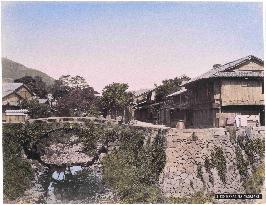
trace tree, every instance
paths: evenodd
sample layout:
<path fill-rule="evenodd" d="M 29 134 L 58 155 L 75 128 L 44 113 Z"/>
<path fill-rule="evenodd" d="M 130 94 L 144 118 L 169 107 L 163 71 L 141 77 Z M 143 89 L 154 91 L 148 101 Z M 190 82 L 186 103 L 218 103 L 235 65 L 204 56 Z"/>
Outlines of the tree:
<path fill-rule="evenodd" d="M 181 89 L 182 85 L 183 82 L 186 81 L 190 80 L 190 78 L 184 75 L 184 76 L 173 78 L 175 79 L 170 79 L 164 80 L 162 81 L 162 85 L 157 86 L 155 83 L 156 89 L 155 87 L 156 93 L 155 100 L 158 102 L 164 100 L 166 96 L 172 93 L 179 91 Z"/>
<path fill-rule="evenodd" d="M 68 94 L 73 90 L 77 89 L 81 89 L 82 90 L 86 88 L 91 88 L 83 77 L 77 75 L 77 76 L 64 75 L 59 78 L 59 79 L 55 81 L 54 85 L 50 89 L 52 93 L 55 98 L 59 98 L 63 97 Z"/>
<path fill-rule="evenodd" d="M 66 95 L 65 95 L 57 100 L 56 111 L 59 116 L 76 116 L 93 115 L 97 115 L 97 113 L 96 98 L 94 94 L 95 92 L 93 89 L 88 87 L 83 89 L 77 88 L 72 90 Z"/>
<path fill-rule="evenodd" d="M 48 92 L 47 93 L 47 88 L 46 84 L 42 79 L 41 77 L 37 76 L 33 77 L 29 76 L 24 76 L 24 77 L 17 79 L 13 82 L 20 83 L 22 83 L 26 85 L 29 89 L 39 97 L 41 98 L 45 98 Z"/>
<path fill-rule="evenodd" d="M 51 115 L 51 109 L 49 105 L 45 104 L 40 104 L 37 99 L 32 99 L 34 100 L 24 100 L 21 104 L 21 108 L 29 110 L 28 111 L 28 113 L 30 117 L 34 119 L 39 118 L 43 118 L 52 116 Z"/>
<path fill-rule="evenodd" d="M 95 95 L 97 92 L 91 87 L 88 84 L 84 78 L 80 76 L 73 76 L 67 75 L 65 76 L 61 76 L 55 83 L 51 89 L 52 93 L 54 97 L 57 101 L 56 110 L 56 114 L 60 116 L 74 116 L 93 115 L 97 115 L 97 99 Z"/>
<path fill-rule="evenodd" d="M 127 84 L 123 83 L 112 83 L 112 84 L 105 86 L 102 93 L 101 104 L 104 115 L 110 114 L 115 117 L 119 114 L 123 115 L 125 113 L 121 114 L 125 109 L 132 101 L 132 94 L 131 92 L 127 92 L 128 87 L 130 87 Z"/>
<path fill-rule="evenodd" d="M 69 88 L 63 85 L 62 81 L 58 80 L 55 80 L 54 84 L 49 88 L 50 91 L 55 99 L 61 98 L 62 97 L 68 94 L 69 90 Z"/>

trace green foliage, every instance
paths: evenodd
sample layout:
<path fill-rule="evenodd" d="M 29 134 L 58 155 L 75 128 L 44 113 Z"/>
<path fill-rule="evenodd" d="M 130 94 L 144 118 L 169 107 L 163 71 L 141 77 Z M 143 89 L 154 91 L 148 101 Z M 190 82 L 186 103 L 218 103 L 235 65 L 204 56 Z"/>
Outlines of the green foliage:
<path fill-rule="evenodd" d="M 212 156 L 211 161 L 212 166 L 216 168 L 218 172 L 219 178 L 220 176 L 221 181 L 225 183 L 226 179 L 226 161 L 223 151 L 221 147 L 215 147 L 214 149 L 215 153 L 214 151 L 211 155 Z"/>
<path fill-rule="evenodd" d="M 208 174 L 209 172 L 209 182 L 213 184 L 214 182 L 214 180 L 212 174 L 211 169 L 213 166 L 208 158 L 206 158 L 204 162 L 204 166 L 207 172 Z"/>
<path fill-rule="evenodd" d="M 254 145 L 254 149 L 256 150 L 256 154 L 257 154 L 259 155 L 261 159 L 263 159 L 265 154 L 265 140 L 258 139 L 254 139 L 253 141 Z"/>
<path fill-rule="evenodd" d="M 31 180 L 33 177 L 33 173 L 30 164 L 22 158 L 21 153 L 22 149 L 21 144 L 22 140 L 19 133 L 20 133 L 21 125 L 3 125 L 3 166 L 4 170 L 3 175 L 3 185 L 4 197 L 11 199 L 15 199 L 20 196 L 22 196 L 25 190 L 30 187 Z"/>
<path fill-rule="evenodd" d="M 41 77 L 37 76 L 33 77 L 29 76 L 24 76 L 24 77 L 14 80 L 14 82 L 18 83 L 22 83 L 26 85 L 30 90 L 31 91 L 37 95 L 37 96 L 41 98 L 45 98 L 47 94 L 47 88 L 46 84 L 42 79 Z"/>
<path fill-rule="evenodd" d="M 83 143 L 85 148 L 84 149 L 85 152 L 90 155 L 94 155 L 96 152 L 96 146 L 97 142 L 101 142 L 103 144 L 107 143 L 107 141 L 106 137 L 107 131 L 106 127 L 104 127 L 100 125 L 95 125 L 94 123 L 90 122 L 86 124 L 86 129 L 80 129 L 79 134 L 78 132 L 79 140 L 79 141 Z"/>
<path fill-rule="evenodd" d="M 200 164 L 198 164 L 197 167 L 197 176 L 200 180 L 201 178 L 202 183 L 203 181 L 203 183 L 205 187 L 205 183 L 203 177 L 202 165 Z"/>
<path fill-rule="evenodd" d="M 156 87 L 156 94 L 155 99 L 157 102 L 160 101 L 164 100 L 166 96 L 177 91 L 181 89 L 181 84 L 185 81 L 191 80 L 190 79 L 190 78 L 186 76 L 180 76 L 182 77 L 177 77 L 173 79 L 169 79 L 165 80 L 162 81 L 162 85 L 159 86 L 155 85 Z"/>
<path fill-rule="evenodd" d="M 253 139 L 247 139 L 244 146 L 244 150 L 250 165 L 253 166 L 257 160 L 257 156 L 263 157 L 264 155 L 264 143 L 261 139 L 257 139 L 251 140 Z"/>
<path fill-rule="evenodd" d="M 86 88 L 82 89 L 78 88 L 76 89 L 72 89 L 68 94 L 61 98 L 57 99 L 57 104 L 55 108 L 56 110 L 56 114 L 59 116 L 87 116 L 97 114 L 96 98 L 94 94 L 94 90 L 91 88 Z"/>
<path fill-rule="evenodd" d="M 43 118 L 52 116 L 51 115 L 51 109 L 49 105 L 45 104 L 40 104 L 37 99 L 33 99 L 35 100 L 26 100 L 22 102 L 21 107 L 21 108 L 26 109 L 28 109 L 29 113 L 28 113 L 30 117 L 34 119 L 39 118 Z"/>
<path fill-rule="evenodd" d="M 185 197 L 179 198 L 171 197 L 167 199 L 166 200 L 164 203 L 177 204 L 198 204 L 213 203 L 214 201 L 214 197 L 210 195 L 206 195 L 206 196 L 201 192 L 196 192 L 193 196 L 189 197 Z"/>
<path fill-rule="evenodd" d="M 237 160 L 236 164 L 239 171 L 239 173 L 243 181 L 246 178 L 248 173 L 247 174 L 248 168 L 248 162 L 244 159 L 241 149 L 238 147 L 234 148 L 236 149 L 235 154 L 236 152 L 236 160 Z"/>
<path fill-rule="evenodd" d="M 97 92 L 91 87 L 87 83 L 83 77 L 77 76 L 73 76 L 68 75 L 66 76 L 62 76 L 56 81 L 51 89 L 53 95 L 57 101 L 57 104 L 55 108 L 56 112 L 55 112 L 57 116 L 84 116 L 99 115 L 99 110 L 98 105 L 99 103 L 97 98 L 95 95 Z"/>
<path fill-rule="evenodd" d="M 211 169 L 212 164 L 211 166 L 210 161 L 207 157 L 204 162 L 204 165 L 207 172 L 210 173 Z"/>
<path fill-rule="evenodd" d="M 218 172 L 218 174 L 222 182 L 226 183 L 226 161 L 222 148 L 215 146 L 214 150 L 211 154 L 211 159 L 205 158 L 204 165 L 205 168 L 207 173 L 209 173 L 209 182 L 214 183 L 212 174 L 211 170 L 212 168 L 216 168 Z M 199 178 L 204 182 L 203 179 L 202 175 L 203 175 L 202 169 L 202 165 L 200 163 L 197 168 L 198 173 L 197 176 Z"/>
<path fill-rule="evenodd" d="M 237 162 L 237 166 L 242 180 L 245 183 L 247 179 L 248 175 L 248 171 L 249 165 L 253 170 L 257 168 L 256 167 L 257 163 L 258 163 L 264 158 L 264 154 L 265 150 L 264 140 L 258 138 L 254 139 L 251 138 L 246 135 L 238 135 L 236 139 L 235 150 Z M 243 153 L 246 157 L 246 160 L 243 155 Z M 243 150 L 244 152 L 241 151 Z"/>
<path fill-rule="evenodd" d="M 61 98 L 67 95 L 68 95 L 71 90 L 80 89 L 91 88 L 83 77 L 79 76 L 62 75 L 57 81 L 56 79 L 53 85 L 50 89 L 53 95 L 56 99 Z"/>
<path fill-rule="evenodd" d="M 119 114 L 121 114 L 126 107 L 127 106 L 131 103 L 132 99 L 132 93 L 128 92 L 128 85 L 123 83 L 115 83 L 105 86 L 102 92 L 101 102 L 102 112 L 105 114 L 103 115 L 111 114 L 115 116 L 115 117 Z"/>
<path fill-rule="evenodd" d="M 55 99 L 61 98 L 68 94 L 70 92 L 70 88 L 67 86 L 61 81 L 60 82 L 60 77 L 59 80 L 55 80 L 54 84 L 52 86 L 51 85 L 49 89 Z"/>
<path fill-rule="evenodd" d="M 160 173 L 164 167 L 166 158 L 164 150 L 164 141 L 162 136 L 158 135 L 152 143 L 144 145 L 144 137 L 143 133 L 132 128 L 124 128 L 119 131 L 119 149 L 106 156 L 103 161 L 103 178 L 106 183 L 115 190 L 117 194 L 124 203 L 158 203 L 162 201 L 162 197 L 159 188 L 156 186 Z"/>
<path fill-rule="evenodd" d="M 247 194 L 254 194 L 261 193 L 261 188 L 262 188 L 265 176 L 264 165 L 264 163 L 261 164 L 261 165 L 256 168 L 252 174 L 243 184 L 244 187 Z"/>
<path fill-rule="evenodd" d="M 107 155 L 103 161 L 104 173 L 103 177 L 105 182 L 116 191 L 117 195 L 121 198 L 122 202 L 131 203 L 154 203 L 162 201 L 160 190 L 157 185 L 159 176 L 165 165 L 166 158 L 164 148 L 165 142 L 161 132 L 153 139 L 144 145 L 145 135 L 144 131 L 136 128 L 132 128 L 121 126 L 109 126 L 97 125 L 88 121 L 85 127 L 80 127 L 80 125 L 71 124 L 50 124 L 43 122 L 28 123 L 21 125 L 15 125 L 5 130 L 6 140 L 12 132 L 12 139 L 16 140 L 16 146 L 10 151 L 11 144 L 7 144 L 7 139 L 4 144 L 5 158 L 5 166 L 7 166 L 5 174 L 5 192 L 11 196 L 11 192 L 17 196 L 22 194 L 29 184 L 30 174 L 31 169 L 29 165 L 18 157 L 7 160 L 11 153 L 20 153 L 23 146 L 26 147 L 28 154 L 41 156 L 42 146 L 47 146 L 52 142 L 62 142 L 63 138 L 68 138 L 74 133 L 79 136 L 79 141 L 84 143 L 85 150 L 90 154 L 95 154 L 96 150 L 96 145 L 99 143 L 106 147 L 110 142 L 114 142 L 118 143 L 119 148 L 114 150 L 111 154 Z M 22 178 L 23 183 L 18 180 L 21 186 L 14 186 L 12 179 L 18 176 Z M 57 183 L 57 191 L 60 191 L 60 183 Z M 18 165 L 20 167 L 19 171 L 15 169 Z M 18 175 L 10 172 L 15 170 Z M 69 197 L 72 191 L 67 192 Z M 14 189 L 20 190 L 16 193 Z"/>

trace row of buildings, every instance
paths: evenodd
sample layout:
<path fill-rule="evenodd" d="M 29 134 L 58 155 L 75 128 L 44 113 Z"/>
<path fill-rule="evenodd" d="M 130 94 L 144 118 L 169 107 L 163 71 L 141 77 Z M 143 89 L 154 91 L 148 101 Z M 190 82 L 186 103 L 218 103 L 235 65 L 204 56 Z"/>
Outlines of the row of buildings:
<path fill-rule="evenodd" d="M 134 118 L 137 120 L 159 124 L 163 124 L 167 126 L 174 127 L 181 124 L 187 128 L 223 127 L 232 125 L 239 126 L 247 126 L 264 125 L 264 114 L 265 110 L 264 101 L 264 61 L 252 55 L 227 63 L 223 65 L 215 64 L 211 70 L 199 76 L 184 83 L 180 90 L 167 96 L 165 100 L 160 102 L 155 102 L 156 89 L 150 90 L 135 97 Z"/>
<path fill-rule="evenodd" d="M 195 78 L 185 82 L 180 89 L 180 90 L 167 96 L 163 101 L 156 102 L 156 89 L 149 90 L 134 97 L 135 106 L 129 109 L 131 113 L 129 119 L 133 119 L 156 124 L 163 124 L 170 127 L 182 126 L 188 128 L 224 127 L 230 125 L 241 126 L 254 125 L 264 125 L 264 115 L 265 111 L 264 100 L 264 61 L 252 55 L 227 63 L 223 65 L 215 64 L 211 70 Z M 24 122 L 27 118 L 27 110 L 20 109 L 20 105 L 23 100 L 38 99 L 40 103 L 50 103 L 52 98 L 40 99 L 25 85 L 21 83 L 3 83 L 2 88 L 2 120 L 7 123 L 14 122 Z"/>

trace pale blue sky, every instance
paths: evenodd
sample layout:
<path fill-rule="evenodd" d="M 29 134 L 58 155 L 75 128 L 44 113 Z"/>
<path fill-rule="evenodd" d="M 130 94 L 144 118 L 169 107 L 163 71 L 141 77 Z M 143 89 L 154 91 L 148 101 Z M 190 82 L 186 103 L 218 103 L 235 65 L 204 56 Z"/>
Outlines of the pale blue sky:
<path fill-rule="evenodd" d="M 29 67 L 38 69 L 56 78 L 64 74 L 81 75 L 85 77 L 89 84 L 99 91 L 106 85 L 113 82 L 124 82 L 129 84 L 131 90 L 153 87 L 154 83 L 158 83 L 167 78 L 173 78 L 182 74 L 186 74 L 192 77 L 211 69 L 212 65 L 218 63 L 225 63 L 252 54 L 263 59 L 263 44 L 262 3 L 192 3 L 172 2 L 162 3 L 106 2 L 84 2 L 80 3 L 74 2 L 19 2 L 2 2 L 2 55 Z"/>

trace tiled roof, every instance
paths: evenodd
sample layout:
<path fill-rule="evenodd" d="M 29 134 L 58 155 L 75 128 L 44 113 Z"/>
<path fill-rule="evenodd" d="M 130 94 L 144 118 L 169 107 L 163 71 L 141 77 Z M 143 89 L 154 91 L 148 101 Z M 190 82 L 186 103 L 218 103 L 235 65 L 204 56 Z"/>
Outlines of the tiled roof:
<path fill-rule="evenodd" d="M 213 78 L 224 77 L 263 77 L 264 75 L 263 73 L 253 72 L 242 71 L 234 72 L 226 72 L 238 66 L 250 61 L 256 61 L 262 64 L 264 63 L 263 60 L 260 59 L 252 55 L 249 55 L 249 56 L 230 62 L 212 69 L 209 71 L 199 76 L 192 79 L 186 83 L 184 84 L 189 84 L 196 81 L 203 79 Z"/>
<path fill-rule="evenodd" d="M 17 89 L 23 85 L 22 83 L 3 83 L 2 86 L 2 97 L 4 97 L 12 93 Z"/>
<path fill-rule="evenodd" d="M 9 113 L 25 113 L 29 111 L 26 109 L 20 109 L 18 110 L 7 110 L 4 112 Z"/>
<path fill-rule="evenodd" d="M 188 90 L 186 88 L 182 87 L 180 90 L 171 94 L 166 96 L 167 97 L 175 96 L 185 92 Z"/>
<path fill-rule="evenodd" d="M 254 72 L 243 71 L 239 72 L 220 72 L 216 74 L 213 75 L 213 78 L 218 77 L 264 77 L 264 74 L 261 72 Z"/>
<path fill-rule="evenodd" d="M 27 116 L 28 110 L 26 109 L 21 109 L 19 110 L 6 110 L 5 113 L 7 116 Z"/>

